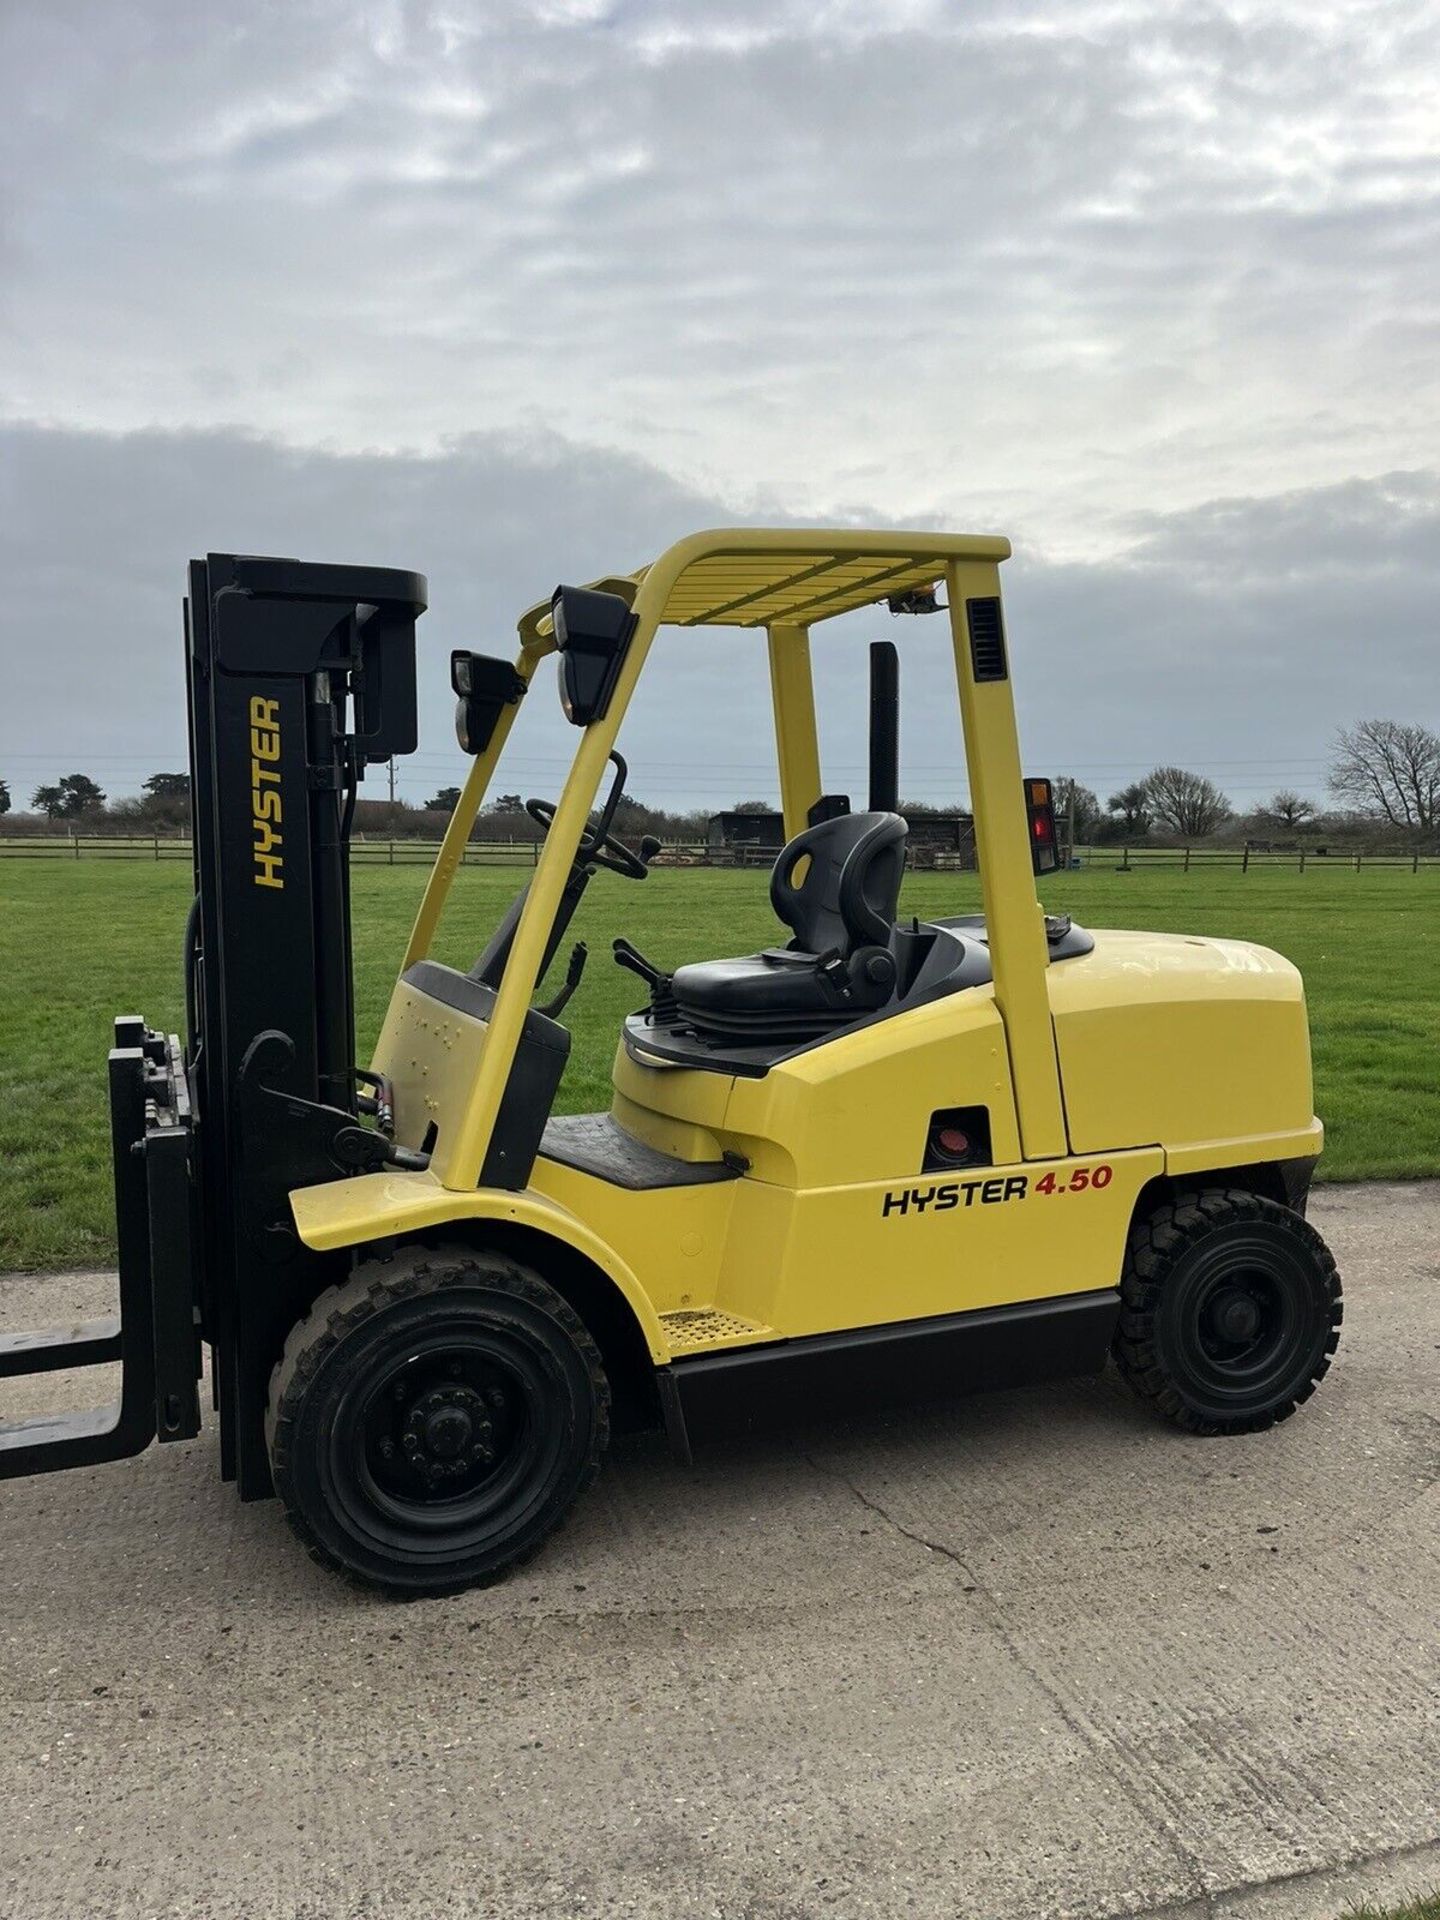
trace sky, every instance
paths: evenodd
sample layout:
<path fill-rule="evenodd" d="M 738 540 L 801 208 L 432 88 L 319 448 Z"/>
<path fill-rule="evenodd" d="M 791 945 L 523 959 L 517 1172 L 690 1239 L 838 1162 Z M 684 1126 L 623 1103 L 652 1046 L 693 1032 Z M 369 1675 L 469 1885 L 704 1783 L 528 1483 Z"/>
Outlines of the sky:
<path fill-rule="evenodd" d="M 1026 766 L 1109 791 L 1164 760 L 1199 768 L 1246 808 L 1283 785 L 1320 795 L 1335 728 L 1372 714 L 1440 723 L 1434 643 L 1440 559 L 1440 0 L 1230 0 L 470 0 L 470 4 L 0 0 L 0 773 L 21 802 L 37 781 L 85 769 L 114 795 L 184 761 L 178 603 L 191 553 L 262 550 L 427 572 L 432 606 L 421 624 L 422 741 L 398 788 L 414 801 L 461 777 L 446 674 L 450 646 L 504 650 L 516 614 L 557 582 L 632 567 L 695 526 L 796 521 L 1007 533 L 1016 550 L 1003 575 Z M 637 796 L 707 808 L 776 791 L 760 643 L 730 632 L 663 635 L 622 736 Z M 966 785 L 941 621 L 894 624 L 881 609 L 816 642 L 826 786 L 863 790 L 863 642 L 902 640 L 902 785 L 907 797 L 956 801 Z M 529 700 L 502 787 L 553 794 L 573 743 L 554 702 Z"/>

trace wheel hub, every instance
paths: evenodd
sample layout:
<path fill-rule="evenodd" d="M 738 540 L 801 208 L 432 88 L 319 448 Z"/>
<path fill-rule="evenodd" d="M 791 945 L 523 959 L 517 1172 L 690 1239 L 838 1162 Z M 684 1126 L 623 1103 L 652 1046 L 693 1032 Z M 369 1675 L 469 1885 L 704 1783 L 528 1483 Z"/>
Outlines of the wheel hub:
<path fill-rule="evenodd" d="M 1236 1287 L 1225 1291 L 1215 1302 L 1212 1309 L 1212 1319 L 1215 1329 L 1224 1339 L 1234 1342 L 1249 1342 L 1260 1332 L 1262 1316 L 1257 1301 Z"/>
<path fill-rule="evenodd" d="M 436 1386 L 417 1397 L 408 1409 L 401 1429 L 401 1444 L 407 1465 L 429 1487 L 438 1487 L 468 1474 L 477 1467 L 488 1465 L 494 1461 L 493 1426 L 484 1396 L 466 1384 Z"/>

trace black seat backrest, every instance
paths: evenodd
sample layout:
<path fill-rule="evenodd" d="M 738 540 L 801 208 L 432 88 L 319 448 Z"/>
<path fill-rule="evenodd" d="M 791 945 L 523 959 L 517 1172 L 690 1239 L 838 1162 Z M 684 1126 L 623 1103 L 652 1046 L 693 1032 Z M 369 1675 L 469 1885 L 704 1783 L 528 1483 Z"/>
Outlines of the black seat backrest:
<path fill-rule="evenodd" d="M 846 958 L 861 945 L 889 943 L 903 874 L 907 823 L 892 812 L 866 812 L 836 817 L 806 829 L 787 844 L 776 863 L 771 878 L 771 900 L 778 917 L 791 929 L 797 950 L 821 954 L 839 950 Z M 809 864 L 797 883 L 792 876 L 807 856 Z"/>

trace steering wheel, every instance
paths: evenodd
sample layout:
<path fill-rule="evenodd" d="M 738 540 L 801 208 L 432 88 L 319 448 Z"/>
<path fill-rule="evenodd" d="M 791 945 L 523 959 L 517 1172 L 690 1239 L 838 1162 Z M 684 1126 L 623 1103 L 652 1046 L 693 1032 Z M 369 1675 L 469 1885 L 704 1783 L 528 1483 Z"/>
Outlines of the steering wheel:
<path fill-rule="evenodd" d="M 649 877 L 649 869 L 644 859 L 609 832 L 597 835 L 592 832 L 581 838 L 576 853 L 576 863 L 593 865 L 632 880 L 643 880 Z M 548 833 L 556 812 L 556 804 L 542 799 L 532 798 L 525 801 L 525 813 Z"/>

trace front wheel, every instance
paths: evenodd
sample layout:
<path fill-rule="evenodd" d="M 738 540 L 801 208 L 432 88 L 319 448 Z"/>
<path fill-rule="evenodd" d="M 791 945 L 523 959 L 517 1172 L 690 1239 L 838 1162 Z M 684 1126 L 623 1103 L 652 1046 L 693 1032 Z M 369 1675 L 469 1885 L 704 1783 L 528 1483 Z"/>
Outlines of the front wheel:
<path fill-rule="evenodd" d="M 1333 1257 L 1318 1233 L 1298 1213 L 1247 1191 L 1215 1188 L 1181 1195 L 1134 1224 L 1127 1249 L 1121 1287 L 1122 1305 L 1113 1351 L 1120 1371 L 1134 1391 L 1177 1425 L 1198 1434 L 1245 1433 L 1266 1428 L 1291 1415 L 1323 1378 L 1337 1345 L 1342 1317 L 1341 1284 Z"/>
<path fill-rule="evenodd" d="M 609 1392 L 599 1353 L 574 1309 L 533 1271 L 500 1257 L 459 1251 L 421 1252 L 359 1266 L 347 1282 L 321 1296 L 292 1331 L 271 1379 L 267 1431 L 273 1477 L 292 1526 L 315 1558 L 377 1587 L 405 1594 L 438 1593 L 491 1582 L 535 1551 L 594 1477 L 608 1437 Z"/>

